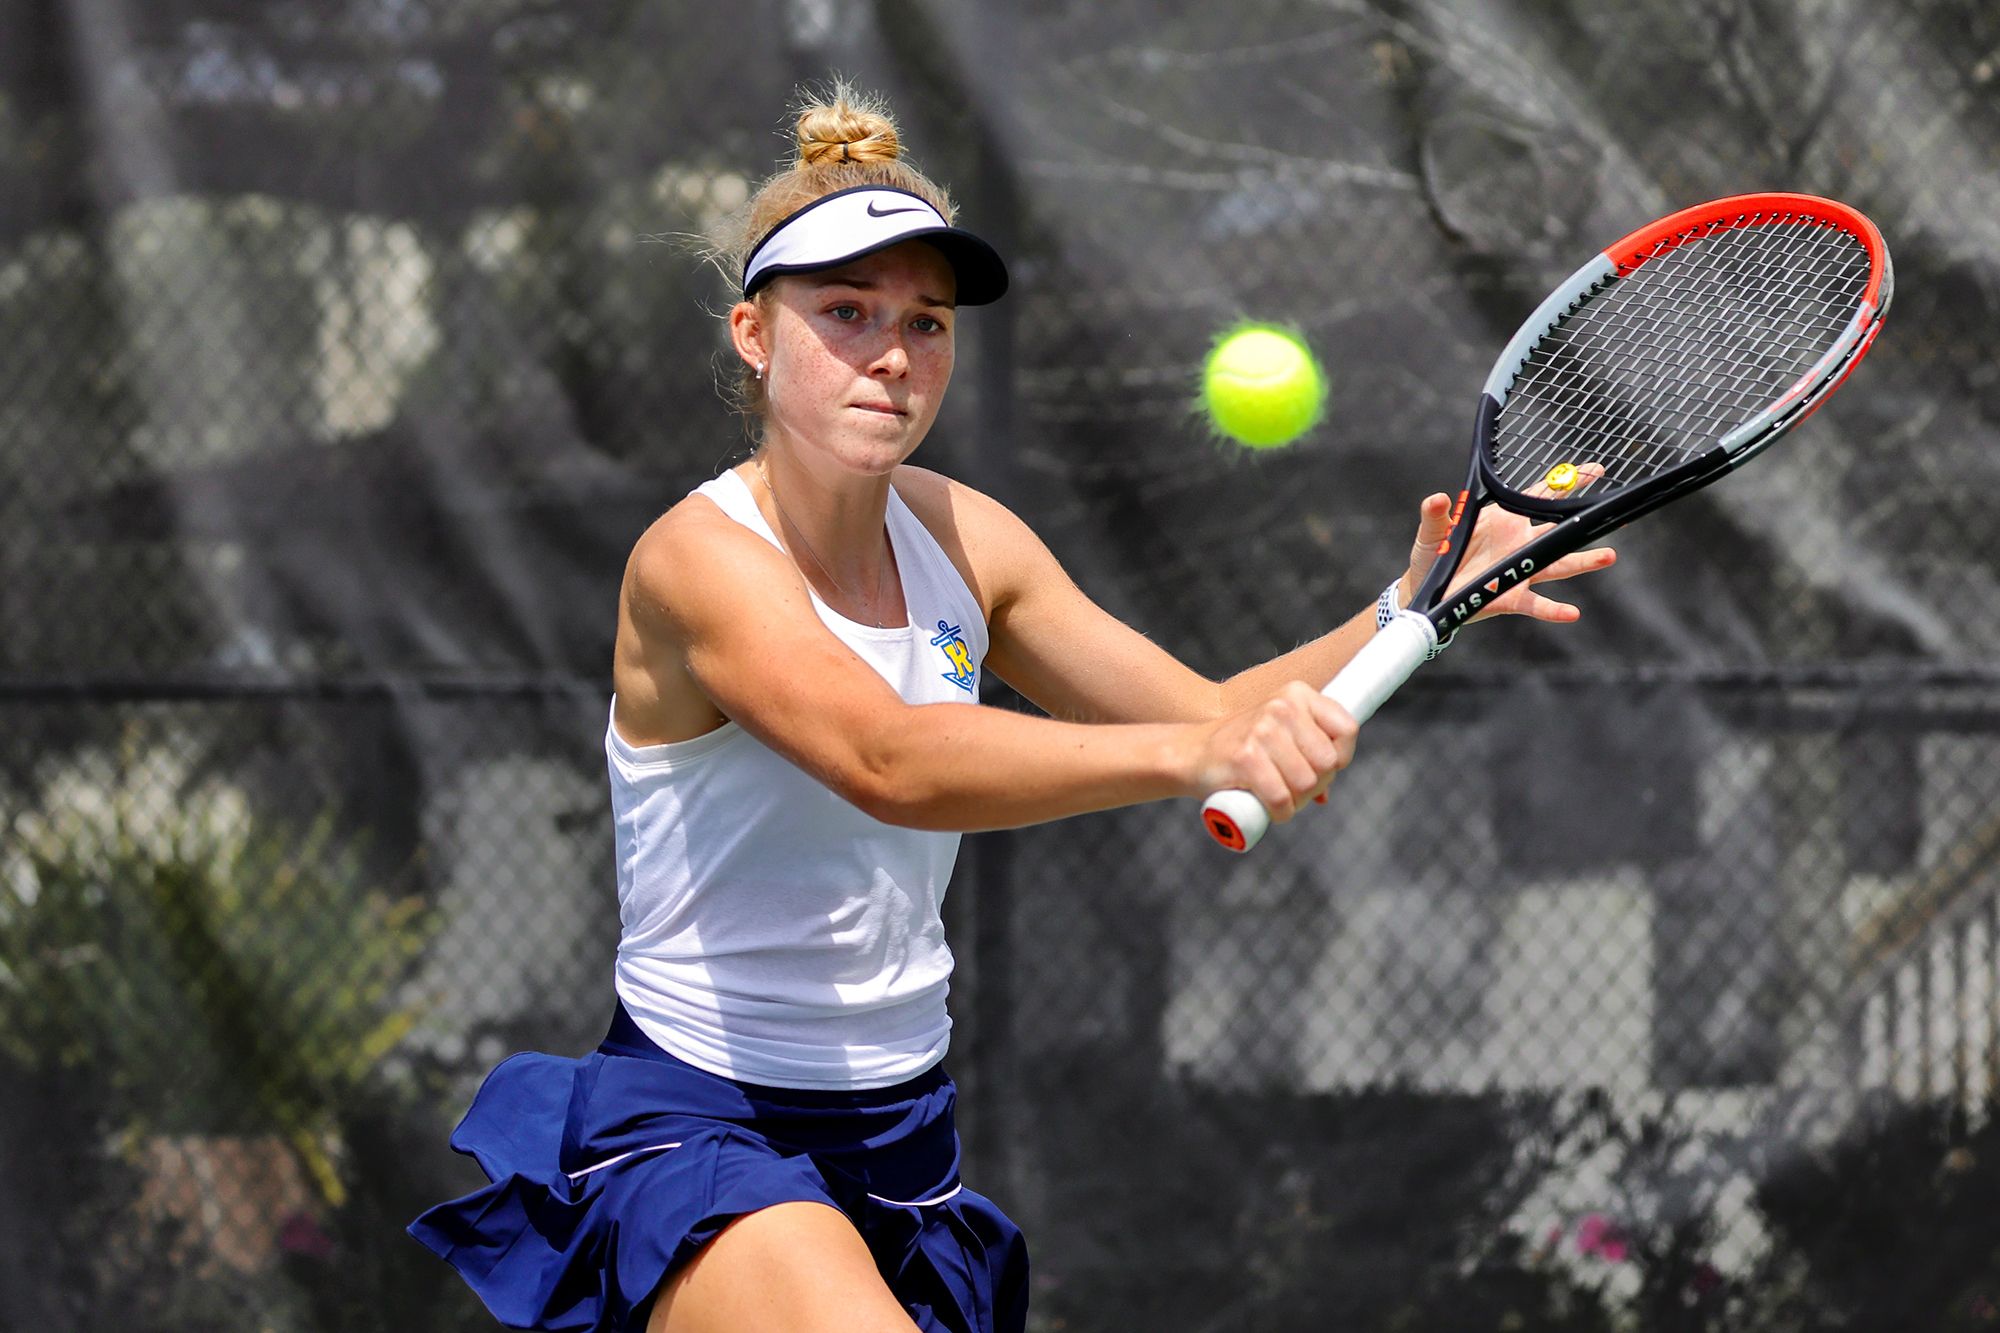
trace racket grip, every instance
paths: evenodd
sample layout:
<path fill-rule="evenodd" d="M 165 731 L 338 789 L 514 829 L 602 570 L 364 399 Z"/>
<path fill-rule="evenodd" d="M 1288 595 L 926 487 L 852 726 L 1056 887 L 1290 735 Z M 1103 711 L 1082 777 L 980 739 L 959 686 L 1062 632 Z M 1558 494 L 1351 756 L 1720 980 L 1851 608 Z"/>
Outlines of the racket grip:
<path fill-rule="evenodd" d="M 1436 630 L 1423 613 L 1405 608 L 1373 636 L 1321 692 L 1346 708 L 1358 723 L 1365 723 L 1428 657 L 1435 655 L 1439 642 Z"/>
<path fill-rule="evenodd" d="M 1438 640 L 1435 628 L 1424 614 L 1406 608 L 1374 635 L 1321 692 L 1344 707 L 1360 723 L 1366 723 L 1380 707 L 1436 649 Z M 1256 846 L 1270 827 L 1270 814 L 1252 793 L 1238 788 L 1212 793 L 1202 805 L 1202 820 L 1210 835 L 1224 847 L 1243 854 Z"/>

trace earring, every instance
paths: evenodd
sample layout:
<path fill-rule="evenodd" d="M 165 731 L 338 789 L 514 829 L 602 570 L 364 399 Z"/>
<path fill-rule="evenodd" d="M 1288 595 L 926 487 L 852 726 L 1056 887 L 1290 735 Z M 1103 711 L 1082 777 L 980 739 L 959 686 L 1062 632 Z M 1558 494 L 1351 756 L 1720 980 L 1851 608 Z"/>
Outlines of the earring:
<path fill-rule="evenodd" d="M 755 368 L 755 377 L 760 381 L 764 378 L 765 368 L 764 363 L 758 363 Z"/>

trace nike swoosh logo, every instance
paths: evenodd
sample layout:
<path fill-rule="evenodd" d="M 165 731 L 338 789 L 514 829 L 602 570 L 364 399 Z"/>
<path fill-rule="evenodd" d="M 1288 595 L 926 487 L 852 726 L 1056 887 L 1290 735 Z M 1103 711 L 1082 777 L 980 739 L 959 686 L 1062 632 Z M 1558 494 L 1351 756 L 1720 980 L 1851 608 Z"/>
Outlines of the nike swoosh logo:
<path fill-rule="evenodd" d="M 870 202 L 866 208 L 867 215 L 874 217 L 884 217 L 896 214 L 924 211 L 918 207 L 880 208 L 876 203 Z"/>

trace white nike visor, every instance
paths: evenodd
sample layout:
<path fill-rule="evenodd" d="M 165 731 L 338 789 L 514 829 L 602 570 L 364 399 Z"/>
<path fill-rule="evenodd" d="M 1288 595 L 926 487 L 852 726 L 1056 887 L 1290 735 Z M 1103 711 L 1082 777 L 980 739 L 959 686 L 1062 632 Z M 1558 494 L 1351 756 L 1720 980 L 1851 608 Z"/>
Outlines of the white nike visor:
<path fill-rule="evenodd" d="M 996 302 L 1009 287 L 1005 264 L 992 246 L 969 231 L 949 225 L 935 207 L 916 194 L 888 187 L 860 186 L 828 194 L 782 219 L 758 242 L 745 263 L 742 288 L 745 300 L 780 275 L 812 272 L 838 266 L 908 240 L 923 240 L 941 251 L 956 273 L 956 304 L 968 307 Z"/>

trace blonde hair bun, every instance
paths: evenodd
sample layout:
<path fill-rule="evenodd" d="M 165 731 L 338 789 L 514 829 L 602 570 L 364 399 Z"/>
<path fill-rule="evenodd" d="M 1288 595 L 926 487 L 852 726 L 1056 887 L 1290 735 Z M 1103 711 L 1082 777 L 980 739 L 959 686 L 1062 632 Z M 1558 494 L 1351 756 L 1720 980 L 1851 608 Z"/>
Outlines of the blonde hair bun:
<path fill-rule="evenodd" d="M 748 259 L 759 243 L 787 218 L 828 195 L 867 185 L 909 192 L 931 204 L 948 225 L 954 222 L 955 210 L 949 192 L 904 157 L 900 133 L 886 101 L 840 80 L 828 87 L 802 89 L 794 103 L 796 154 L 791 163 L 759 184 L 746 204 L 718 223 L 707 252 L 729 283 L 741 283 Z M 748 365 L 737 361 L 734 383 L 724 389 L 757 430 L 765 408 L 764 386 Z"/>
<path fill-rule="evenodd" d="M 796 122 L 797 164 L 802 167 L 856 163 L 895 163 L 902 155 L 899 132 L 886 104 L 841 82 L 823 96 L 802 106 Z"/>

